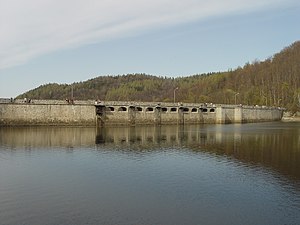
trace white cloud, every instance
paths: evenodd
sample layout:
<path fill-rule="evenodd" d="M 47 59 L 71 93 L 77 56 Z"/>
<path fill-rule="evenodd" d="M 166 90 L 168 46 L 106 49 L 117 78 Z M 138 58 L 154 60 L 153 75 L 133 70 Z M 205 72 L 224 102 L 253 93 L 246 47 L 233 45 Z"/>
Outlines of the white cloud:
<path fill-rule="evenodd" d="M 100 42 L 104 40 L 132 35 L 137 35 L 141 32 L 167 26 L 204 19 L 215 16 L 220 16 L 232 13 L 240 13 L 282 5 L 294 1 L 269 0 L 183 0 L 80 0 L 0 0 L 0 69 L 1 69 L 24 63 L 33 58 L 46 53 L 66 48 L 71 48 L 87 44 Z"/>

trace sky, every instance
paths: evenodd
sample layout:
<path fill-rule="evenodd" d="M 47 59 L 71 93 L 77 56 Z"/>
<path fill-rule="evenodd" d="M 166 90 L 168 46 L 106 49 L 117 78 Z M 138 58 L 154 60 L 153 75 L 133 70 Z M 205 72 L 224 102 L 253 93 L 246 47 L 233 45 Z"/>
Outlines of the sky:
<path fill-rule="evenodd" d="M 256 60 L 262 61 L 277 53 L 294 42 L 300 40 L 300 0 L 152 0 L 10 0 L 0 0 L 0 98 L 11 98 L 44 84 L 52 83 L 69 84 L 107 75 L 119 75 L 131 73 L 144 73 L 159 76 L 175 77 L 230 70 Z"/>

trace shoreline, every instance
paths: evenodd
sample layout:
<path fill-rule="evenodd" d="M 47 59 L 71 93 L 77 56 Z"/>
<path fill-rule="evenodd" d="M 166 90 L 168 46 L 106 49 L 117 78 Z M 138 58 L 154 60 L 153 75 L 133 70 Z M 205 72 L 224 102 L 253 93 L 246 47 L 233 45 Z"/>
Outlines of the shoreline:
<path fill-rule="evenodd" d="M 291 117 L 293 116 L 289 117 L 283 117 L 282 120 L 284 122 L 300 122 L 300 117 L 296 116 L 297 117 Z"/>

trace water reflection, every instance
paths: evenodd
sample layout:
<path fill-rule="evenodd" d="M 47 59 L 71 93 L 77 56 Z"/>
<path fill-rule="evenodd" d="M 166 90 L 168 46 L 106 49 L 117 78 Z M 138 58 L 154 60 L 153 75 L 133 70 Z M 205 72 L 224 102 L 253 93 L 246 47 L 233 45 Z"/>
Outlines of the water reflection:
<path fill-rule="evenodd" d="M 299 123 L 263 123 L 259 124 L 227 125 L 215 125 L 131 127 L 95 129 L 91 128 L 24 127 L 20 128 L 0 127 L 0 217 L 3 224 L 111 224 L 277 224 L 299 224 L 300 194 Z"/>
<path fill-rule="evenodd" d="M 283 174 L 300 180 L 300 123 L 264 123 L 262 124 L 224 125 L 210 125 L 172 126 L 152 127 L 106 128 L 98 129 L 96 137 L 96 144 L 108 146 L 117 145 L 130 146 L 130 150 L 137 150 L 143 147 L 143 149 L 153 149 L 153 146 L 168 147 L 172 146 L 185 147 L 189 150 L 195 153 L 200 152 L 207 152 L 212 154 L 221 155 L 232 158 L 251 165 L 257 164 L 272 168 Z"/>
<path fill-rule="evenodd" d="M 80 146 L 91 146 L 95 144 L 95 136 L 96 134 L 95 129 L 89 128 L 79 128 L 57 127 L 0 127 L 0 146 L 3 145 L 8 147 L 12 149 L 24 148 L 24 147 L 28 149 L 41 148 L 55 147 L 72 148 Z"/>
<path fill-rule="evenodd" d="M 168 148 L 175 147 L 187 150 L 191 153 L 204 152 L 212 154 L 231 158 L 250 165 L 262 165 L 273 169 L 285 175 L 300 180 L 300 123 L 278 123 L 245 124 L 215 125 L 164 126 L 104 128 L 95 129 L 93 128 L 74 128 L 40 127 L 0 128 L 0 146 L 5 146 L 11 149 L 25 148 L 29 150 L 36 148 L 58 147 L 72 150 L 73 148 L 85 146 L 95 147 L 99 150 L 104 149 L 114 151 L 118 150 L 126 151 L 131 153 L 148 152 L 154 151 L 158 148 Z"/>

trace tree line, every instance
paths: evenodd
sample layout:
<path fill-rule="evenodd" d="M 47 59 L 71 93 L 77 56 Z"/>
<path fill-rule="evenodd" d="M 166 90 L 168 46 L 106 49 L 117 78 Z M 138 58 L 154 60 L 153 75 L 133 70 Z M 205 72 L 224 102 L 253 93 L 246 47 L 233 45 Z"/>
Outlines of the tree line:
<path fill-rule="evenodd" d="M 46 84 L 18 96 L 17 98 L 46 99 L 68 99 L 74 97 L 75 100 L 97 99 L 102 100 L 137 101 L 146 101 L 173 102 L 175 93 L 175 102 L 188 102 L 201 103 L 210 102 L 224 104 L 233 104 L 256 105 L 278 106 L 285 107 L 292 111 L 299 111 L 300 103 L 300 40 L 285 48 L 280 52 L 262 62 L 256 61 L 251 63 L 247 63 L 242 67 L 224 72 L 200 74 L 184 77 L 171 78 L 171 77 L 154 76 L 145 74 L 130 74 L 114 76 L 101 76 L 82 82 L 76 82 L 72 84 Z"/>

